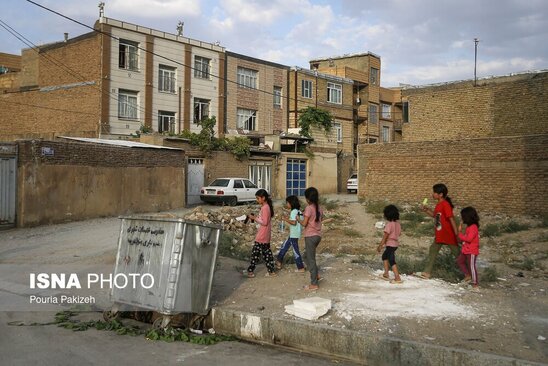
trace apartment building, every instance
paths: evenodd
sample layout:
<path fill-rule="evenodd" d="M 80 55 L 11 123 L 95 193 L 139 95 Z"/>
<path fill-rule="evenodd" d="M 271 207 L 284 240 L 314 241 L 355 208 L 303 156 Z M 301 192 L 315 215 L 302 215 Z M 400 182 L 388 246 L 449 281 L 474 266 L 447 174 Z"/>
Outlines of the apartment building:
<path fill-rule="evenodd" d="M 0 86 L 4 92 L 0 99 L 3 105 L 0 114 L 0 124 L 7 126 L 0 134 L 0 138 L 7 140 L 28 137 L 52 138 L 59 135 L 111 138 L 130 137 L 140 130 L 177 134 L 183 130 L 197 132 L 201 130 L 198 123 L 203 117 L 216 117 L 218 122 L 216 133 L 223 134 L 225 99 L 225 67 L 224 48 L 218 45 L 191 39 L 180 34 L 172 34 L 101 16 L 95 25 L 95 31 L 64 41 L 23 50 L 21 58 L 21 71 L 0 75 Z M 16 115 L 18 123 L 10 123 Z"/>

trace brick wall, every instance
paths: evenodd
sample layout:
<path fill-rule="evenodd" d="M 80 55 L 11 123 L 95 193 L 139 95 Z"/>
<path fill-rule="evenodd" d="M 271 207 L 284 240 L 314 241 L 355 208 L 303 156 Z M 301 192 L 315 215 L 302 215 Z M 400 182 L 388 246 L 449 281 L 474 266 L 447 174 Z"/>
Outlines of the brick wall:
<path fill-rule="evenodd" d="M 511 214 L 548 214 L 548 148 L 548 134 L 538 135 L 469 139 L 457 141 L 406 142 L 385 144 L 359 145 L 359 195 L 364 198 L 376 200 L 385 199 L 394 202 L 410 202 L 417 205 L 426 197 L 431 198 L 431 186 L 441 182 L 448 186 L 450 196 L 458 206 L 471 205 L 483 211 Z"/>
<path fill-rule="evenodd" d="M 108 216 L 168 210 L 185 206 L 185 156 L 183 151 L 123 147 L 75 142 L 47 141 L 19 141 L 17 205 L 17 225 L 23 227 Z"/>
<path fill-rule="evenodd" d="M 402 97 L 410 102 L 410 123 L 403 123 L 403 141 L 446 140 L 477 137 L 540 134 L 548 132 L 548 106 L 546 102 L 548 95 L 548 72 L 502 77 L 479 81 L 475 88 L 472 81 L 402 90 Z"/>

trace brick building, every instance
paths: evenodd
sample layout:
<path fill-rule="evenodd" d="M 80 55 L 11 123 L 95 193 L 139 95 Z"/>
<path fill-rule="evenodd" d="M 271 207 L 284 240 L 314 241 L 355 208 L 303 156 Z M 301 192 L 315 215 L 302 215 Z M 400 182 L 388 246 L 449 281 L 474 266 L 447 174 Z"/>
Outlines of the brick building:
<path fill-rule="evenodd" d="M 548 107 L 546 103 L 548 96 L 548 71 L 544 70 L 537 72 L 530 72 L 509 76 L 501 76 L 477 80 L 477 86 L 470 80 L 433 85 L 403 88 L 401 92 L 406 111 L 406 120 L 403 124 L 403 141 L 450 140 L 481 137 L 541 134 L 548 133 Z"/>

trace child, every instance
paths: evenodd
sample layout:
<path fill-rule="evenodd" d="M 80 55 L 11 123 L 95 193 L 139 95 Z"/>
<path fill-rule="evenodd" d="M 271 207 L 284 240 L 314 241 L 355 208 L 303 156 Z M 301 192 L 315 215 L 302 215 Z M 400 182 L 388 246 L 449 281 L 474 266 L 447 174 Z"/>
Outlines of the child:
<path fill-rule="evenodd" d="M 301 215 L 299 198 L 293 195 L 286 198 L 286 207 L 291 210 L 289 217 L 283 215 L 281 219 L 290 225 L 290 232 L 289 236 L 282 246 L 278 254 L 276 264 L 277 270 L 282 268 L 283 259 L 290 246 L 292 247 L 297 268 L 297 272 L 301 273 L 305 273 L 304 265 L 299 250 L 298 241 L 301 235 L 301 226 L 299 222 L 297 222 L 297 217 Z"/>
<path fill-rule="evenodd" d="M 462 223 L 460 224 L 458 238 L 463 241 L 461 252 L 457 260 L 458 265 L 465 276 L 463 282 L 471 282 L 474 289 L 478 289 L 478 282 L 476 266 L 476 260 L 479 253 L 479 217 L 476 210 L 472 207 L 466 207 L 461 210 L 461 221 L 466 224 L 466 230 L 464 234 L 462 232 Z"/>
<path fill-rule="evenodd" d="M 447 196 L 448 190 L 446 186 L 442 183 L 433 185 L 433 199 L 437 201 L 434 211 L 432 211 L 423 205 L 422 210 L 435 219 L 435 239 L 429 249 L 429 255 L 425 271 L 416 273 L 416 275 L 424 279 L 429 279 L 436 259 L 440 249 L 444 246 L 448 247 L 454 256 L 458 258 L 459 252 L 459 248 L 457 244 L 457 229 L 453 214 L 453 205 L 449 196 Z"/>
<path fill-rule="evenodd" d="M 247 270 L 242 271 L 244 275 L 250 278 L 255 277 L 254 271 L 256 266 L 256 263 L 259 262 L 261 255 L 266 265 L 268 272 L 265 276 L 269 277 L 273 277 L 277 275 L 274 268 L 274 260 L 272 252 L 270 248 L 271 232 L 271 219 L 274 215 L 274 211 L 271 199 L 267 191 L 263 189 L 259 189 L 256 193 L 256 199 L 258 204 L 261 205 L 260 213 L 256 218 L 254 214 L 249 215 L 250 219 L 258 224 L 258 229 L 251 255 L 250 264 Z"/>
<path fill-rule="evenodd" d="M 310 271 L 311 284 L 304 287 L 305 290 L 310 291 L 314 291 L 319 289 L 319 285 L 318 285 L 320 278 L 318 274 L 318 268 L 316 262 L 316 249 L 321 240 L 322 232 L 322 226 L 323 212 L 319 206 L 319 194 L 317 189 L 313 187 L 310 187 L 305 190 L 305 197 L 308 205 L 305 209 L 303 219 L 297 218 L 297 220 L 304 228 L 305 248 L 306 254 L 305 259 L 307 263 L 308 270 Z"/>
<path fill-rule="evenodd" d="M 403 284 L 395 260 L 395 252 L 400 244 L 398 240 L 401 232 L 401 226 L 399 220 L 399 212 L 396 206 L 392 205 L 389 205 L 384 208 L 384 217 L 388 222 L 385 226 L 384 231 L 384 235 L 377 249 L 379 254 L 384 246 L 385 248 L 383 255 L 382 253 L 382 257 L 384 268 L 384 272 L 381 276 L 381 278 L 388 281 L 389 279 L 389 270 L 391 268 L 395 276 L 394 280 L 391 280 L 390 283 L 395 284 Z"/>

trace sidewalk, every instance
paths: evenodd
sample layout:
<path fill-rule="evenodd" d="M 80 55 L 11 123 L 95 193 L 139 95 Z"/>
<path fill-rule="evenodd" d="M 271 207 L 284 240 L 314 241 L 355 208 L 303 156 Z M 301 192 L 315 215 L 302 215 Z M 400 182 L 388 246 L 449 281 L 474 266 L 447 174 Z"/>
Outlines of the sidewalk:
<path fill-rule="evenodd" d="M 511 336 L 508 324 L 502 324 L 485 315 L 495 305 L 483 294 L 478 294 L 456 285 L 452 285 L 440 280 L 423 280 L 405 275 L 403 285 L 393 285 L 377 277 L 381 273 L 342 258 L 323 256 L 319 261 L 323 268 L 320 291 L 309 293 L 300 288 L 307 283 L 308 275 L 297 274 L 292 267 L 285 267 L 276 278 L 264 278 L 264 266 L 259 265 L 256 279 L 242 278 L 238 271 L 246 263 L 221 257 L 213 292 L 212 325 L 218 333 L 233 335 L 247 341 L 286 347 L 296 350 L 373 365 L 541 365 L 547 349 L 530 349 L 519 357 L 512 357 L 510 349 L 526 347 L 529 342 L 517 333 Z M 315 321 L 302 320 L 284 312 L 284 307 L 296 299 L 316 296 L 332 300 L 333 307 L 325 316 Z M 491 332 L 503 334 L 507 344 L 494 344 L 484 335 Z M 475 322 L 477 330 L 462 334 L 455 323 Z"/>

